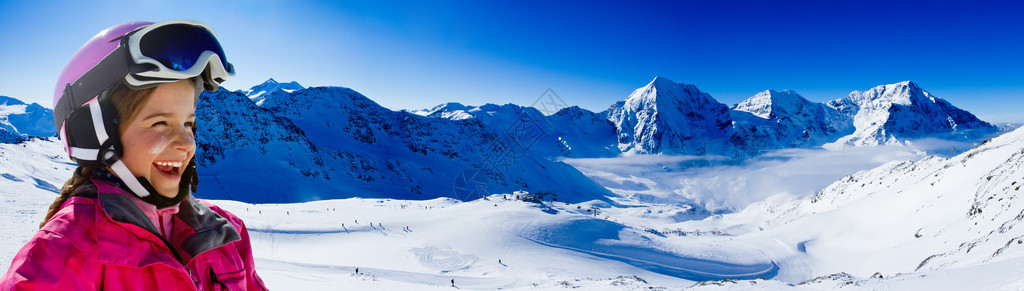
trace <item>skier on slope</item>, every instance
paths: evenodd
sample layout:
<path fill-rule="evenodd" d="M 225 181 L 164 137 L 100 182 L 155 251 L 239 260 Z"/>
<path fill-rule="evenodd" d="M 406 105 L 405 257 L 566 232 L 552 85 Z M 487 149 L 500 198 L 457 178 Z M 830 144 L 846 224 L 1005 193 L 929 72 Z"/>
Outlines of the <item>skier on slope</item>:
<path fill-rule="evenodd" d="M 217 90 L 220 83 L 234 75 L 234 68 L 227 60 L 215 34 L 206 24 L 188 20 L 174 20 L 156 23 L 133 22 L 116 25 L 100 32 L 74 54 L 59 77 L 53 103 L 55 126 L 72 160 L 79 165 L 49 209 L 40 229 L 16 255 L 7 273 L 0 278 L 0 290 L 267 290 L 256 273 L 249 237 L 241 219 L 223 209 L 192 197 L 198 183 L 195 162 L 195 111 L 199 94 L 204 90 Z"/>

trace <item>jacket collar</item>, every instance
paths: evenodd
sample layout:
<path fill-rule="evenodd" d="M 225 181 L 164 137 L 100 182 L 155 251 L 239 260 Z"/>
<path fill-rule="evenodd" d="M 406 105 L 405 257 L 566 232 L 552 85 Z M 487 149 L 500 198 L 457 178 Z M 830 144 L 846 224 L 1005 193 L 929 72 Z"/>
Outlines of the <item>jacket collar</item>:
<path fill-rule="evenodd" d="M 179 211 L 175 216 L 181 223 L 174 223 L 174 232 L 172 244 L 192 257 L 196 256 L 201 253 L 241 239 L 239 234 L 229 221 L 211 209 L 204 203 L 197 201 L 191 194 L 179 204 Z M 98 203 L 105 214 L 115 221 L 135 225 L 144 229 L 166 241 L 146 215 L 131 198 L 130 194 L 113 182 L 95 177 L 90 180 L 95 185 Z"/>

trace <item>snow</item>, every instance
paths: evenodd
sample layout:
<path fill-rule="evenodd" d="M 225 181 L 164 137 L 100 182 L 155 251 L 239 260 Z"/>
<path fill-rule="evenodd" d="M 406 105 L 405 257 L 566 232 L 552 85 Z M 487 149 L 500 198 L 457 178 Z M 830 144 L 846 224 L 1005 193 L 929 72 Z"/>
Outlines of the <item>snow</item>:
<path fill-rule="evenodd" d="M 662 153 L 688 155 L 721 154 L 730 156 L 737 154 L 735 147 L 729 142 L 732 131 L 728 107 L 716 100 L 708 94 L 700 91 L 696 86 L 672 81 L 664 77 L 658 76 L 647 85 L 632 92 L 621 106 L 613 105 L 608 114 L 608 119 L 615 124 L 618 135 L 619 148 L 622 152 L 639 153 Z"/>
<path fill-rule="evenodd" d="M 749 112 L 757 116 L 766 119 L 788 115 L 787 109 L 791 108 L 798 109 L 807 103 L 811 103 L 794 91 L 788 90 L 780 91 L 770 90 L 766 90 L 736 105 L 731 109 L 736 110 Z"/>
<path fill-rule="evenodd" d="M 615 103 L 604 113 L 615 125 L 618 147 L 627 154 L 722 155 L 741 159 L 762 154 L 775 149 L 827 147 L 833 149 L 851 146 L 869 146 L 903 144 L 908 140 L 932 137 L 968 142 L 979 141 L 998 133 L 999 129 L 937 97 L 908 81 L 878 86 L 864 92 L 854 91 L 849 96 L 824 103 L 810 102 L 792 90 L 765 90 L 729 108 L 695 86 L 676 82 L 658 76 L 647 85 L 637 89 L 623 101 Z"/>
<path fill-rule="evenodd" d="M 608 192 L 568 165 L 547 158 L 561 151 L 563 146 L 556 137 L 545 133 L 557 132 L 536 109 L 512 105 L 475 108 L 474 113 L 493 117 L 456 120 L 389 110 L 354 90 L 338 87 L 314 87 L 293 92 L 276 91 L 267 94 L 260 106 L 239 92 L 205 92 L 196 112 L 199 122 L 197 159 L 204 182 L 198 193 L 200 197 L 265 203 L 276 202 L 296 202 L 349 197 L 379 197 L 413 199 L 428 199 L 443 197 L 471 200 L 493 193 L 509 193 L 515 190 L 556 192 L 563 201 L 577 202 L 603 198 Z M 581 133 L 580 143 L 587 142 L 586 136 Z M 477 177 L 467 183 L 466 176 Z"/>
<path fill-rule="evenodd" d="M 586 210 L 595 205 L 608 205 L 602 202 L 571 204 L 560 202 L 540 205 L 493 195 L 488 199 L 463 202 L 448 198 L 413 201 L 406 200 L 353 198 L 292 204 L 251 204 L 234 201 L 212 201 L 245 219 L 249 229 L 260 274 L 272 289 L 308 288 L 323 289 L 344 284 L 358 289 L 443 288 L 454 278 L 461 289 L 532 289 L 536 286 L 557 286 L 560 281 L 603 289 L 616 286 L 688 286 L 693 282 L 673 276 L 681 276 L 693 279 L 769 276 L 775 269 L 768 258 L 751 249 L 726 254 L 711 246 L 691 242 L 695 247 L 683 249 L 674 246 L 670 237 L 650 235 L 639 229 L 590 215 Z M 3 168 L 19 170 L 4 172 L 0 190 L 5 200 L 0 212 L 5 219 L 0 264 L 7 266 L 16 250 L 30 237 L 55 193 L 37 187 L 42 183 L 59 184 L 61 179 L 70 175 L 71 166 L 64 157 L 50 154 L 61 150 L 59 141 L 34 140 L 16 145 L 2 144 Z M 638 275 L 644 282 L 618 277 Z"/>
<path fill-rule="evenodd" d="M 266 81 L 249 89 L 244 91 L 239 91 L 252 100 L 258 105 L 262 104 L 266 94 L 277 91 L 283 91 L 289 93 L 306 88 L 294 81 L 285 83 L 280 83 L 271 78 Z"/>
<path fill-rule="evenodd" d="M 852 113 L 855 132 L 827 145 L 831 148 L 846 146 L 857 146 L 887 144 L 897 144 L 907 139 L 919 138 L 931 136 L 940 136 L 947 139 L 970 140 L 980 140 L 998 131 L 996 127 L 979 119 L 969 112 L 960 109 L 922 89 L 912 82 L 905 81 L 899 83 L 877 86 L 865 92 L 853 91 L 848 97 L 828 102 L 830 106 L 842 112 Z"/>
<path fill-rule="evenodd" d="M 852 118 L 825 104 L 810 102 L 795 92 L 790 90 L 778 91 L 768 90 L 759 93 L 752 97 L 732 107 L 733 126 L 748 150 L 757 149 L 762 151 L 774 149 L 789 148 L 803 148 L 816 146 L 833 141 L 845 135 L 853 133 Z"/>

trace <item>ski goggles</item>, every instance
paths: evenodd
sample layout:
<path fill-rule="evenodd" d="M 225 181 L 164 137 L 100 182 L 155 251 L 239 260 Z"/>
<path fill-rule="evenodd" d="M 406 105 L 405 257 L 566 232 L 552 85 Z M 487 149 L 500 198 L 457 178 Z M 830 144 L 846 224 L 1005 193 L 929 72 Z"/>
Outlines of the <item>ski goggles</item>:
<path fill-rule="evenodd" d="M 129 73 L 125 78 L 128 84 L 134 87 L 145 87 L 194 77 L 206 72 L 202 78 L 208 82 L 215 82 L 214 86 L 233 76 L 235 72 L 233 66 L 228 62 L 224 52 L 215 34 L 210 27 L 203 23 L 189 20 L 171 20 L 148 25 L 122 38 L 122 47 L 126 48 L 131 61 Z"/>
<path fill-rule="evenodd" d="M 235 75 L 234 67 L 228 62 L 216 36 L 210 27 L 200 22 L 188 20 L 172 20 L 150 24 L 119 38 L 120 45 L 74 82 L 65 85 L 63 95 L 55 106 L 55 122 L 59 122 L 66 118 L 77 108 L 98 97 L 100 93 L 122 80 L 133 89 L 143 89 L 191 78 L 196 80 L 196 92 L 197 96 L 202 90 L 214 91 L 218 89 L 220 83 Z"/>

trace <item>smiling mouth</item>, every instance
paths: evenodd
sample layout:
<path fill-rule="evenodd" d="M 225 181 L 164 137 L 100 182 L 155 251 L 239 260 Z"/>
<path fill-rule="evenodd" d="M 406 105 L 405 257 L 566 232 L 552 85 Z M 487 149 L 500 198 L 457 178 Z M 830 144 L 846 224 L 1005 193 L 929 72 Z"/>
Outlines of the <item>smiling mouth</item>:
<path fill-rule="evenodd" d="M 153 163 L 154 167 L 161 172 L 166 173 L 164 174 L 175 176 L 180 174 L 181 170 L 182 162 L 179 161 L 175 162 L 165 162 L 159 161 Z"/>

